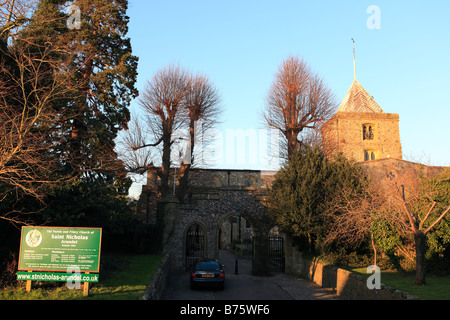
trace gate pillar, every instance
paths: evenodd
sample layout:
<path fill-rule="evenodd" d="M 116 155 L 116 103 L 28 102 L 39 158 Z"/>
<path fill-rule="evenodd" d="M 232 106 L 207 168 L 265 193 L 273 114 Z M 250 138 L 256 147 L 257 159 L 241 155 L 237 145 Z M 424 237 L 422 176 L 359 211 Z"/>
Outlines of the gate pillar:
<path fill-rule="evenodd" d="M 179 201 L 175 196 L 169 195 L 158 201 L 157 206 L 157 223 L 160 235 L 161 235 L 161 242 L 160 246 L 162 251 L 170 240 L 170 237 L 173 233 L 177 222 L 179 217 Z"/>

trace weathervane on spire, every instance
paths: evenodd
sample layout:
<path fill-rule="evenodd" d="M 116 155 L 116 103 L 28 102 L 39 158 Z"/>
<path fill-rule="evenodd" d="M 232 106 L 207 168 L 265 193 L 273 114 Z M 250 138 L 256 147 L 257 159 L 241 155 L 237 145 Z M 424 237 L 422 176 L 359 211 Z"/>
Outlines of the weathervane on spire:
<path fill-rule="evenodd" d="M 353 43 L 353 56 L 354 72 L 354 79 L 356 82 L 356 61 L 355 46 L 355 41 L 353 38 L 351 39 Z"/>

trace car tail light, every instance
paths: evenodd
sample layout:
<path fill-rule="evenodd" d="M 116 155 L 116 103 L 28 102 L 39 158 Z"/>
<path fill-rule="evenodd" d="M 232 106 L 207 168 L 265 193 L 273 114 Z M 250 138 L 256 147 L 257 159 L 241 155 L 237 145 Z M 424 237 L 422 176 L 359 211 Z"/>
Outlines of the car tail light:
<path fill-rule="evenodd" d="M 195 272 L 191 272 L 190 276 L 192 277 L 190 278 L 194 278 L 196 275 L 196 273 Z"/>
<path fill-rule="evenodd" d="M 219 278 L 225 278 L 225 275 L 222 271 L 219 276 Z"/>

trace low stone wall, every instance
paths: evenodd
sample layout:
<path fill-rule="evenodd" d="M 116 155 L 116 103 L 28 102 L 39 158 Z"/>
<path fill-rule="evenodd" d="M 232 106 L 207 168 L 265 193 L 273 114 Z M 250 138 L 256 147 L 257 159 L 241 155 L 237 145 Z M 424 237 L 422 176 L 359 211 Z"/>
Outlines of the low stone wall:
<path fill-rule="evenodd" d="M 285 259 L 286 273 L 287 273 L 303 277 L 312 281 L 324 288 L 329 288 L 336 289 L 337 277 L 337 268 L 331 267 L 324 264 L 317 259 L 310 260 L 302 257 L 302 253 L 298 251 L 295 247 L 286 245 L 285 250 Z"/>
<path fill-rule="evenodd" d="M 288 238 L 285 242 L 286 273 L 292 274 L 312 281 L 321 287 L 333 289 L 339 299 L 350 300 L 414 300 L 418 299 L 416 296 L 410 295 L 394 288 L 381 284 L 381 289 L 368 289 L 365 278 L 364 277 L 343 269 L 330 266 L 327 265 L 317 259 L 307 259 L 292 245 Z"/>
<path fill-rule="evenodd" d="M 336 295 L 342 299 L 351 300 L 418 300 L 418 297 L 409 294 L 388 286 L 382 284 L 380 289 L 367 289 L 366 279 L 362 276 L 343 269 L 338 268 L 337 270 Z"/>
<path fill-rule="evenodd" d="M 149 284 L 148 283 L 147 289 L 144 295 L 139 300 L 160 300 L 163 295 L 165 291 L 164 291 L 167 287 L 167 283 L 169 278 L 169 274 L 171 270 L 171 253 L 166 253 L 163 257 L 158 268 Z"/>

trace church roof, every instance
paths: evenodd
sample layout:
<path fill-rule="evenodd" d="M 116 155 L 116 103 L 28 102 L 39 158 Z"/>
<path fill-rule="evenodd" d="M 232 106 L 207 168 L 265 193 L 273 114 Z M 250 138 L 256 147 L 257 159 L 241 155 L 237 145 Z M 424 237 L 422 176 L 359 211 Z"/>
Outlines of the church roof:
<path fill-rule="evenodd" d="M 384 113 L 383 109 L 382 109 L 374 99 L 362 86 L 355 78 L 355 79 L 342 102 L 338 109 L 338 112 L 356 112 L 379 113 Z"/>

